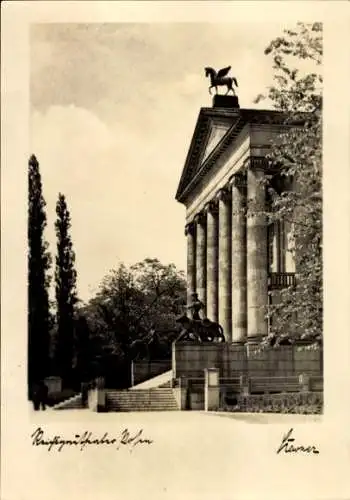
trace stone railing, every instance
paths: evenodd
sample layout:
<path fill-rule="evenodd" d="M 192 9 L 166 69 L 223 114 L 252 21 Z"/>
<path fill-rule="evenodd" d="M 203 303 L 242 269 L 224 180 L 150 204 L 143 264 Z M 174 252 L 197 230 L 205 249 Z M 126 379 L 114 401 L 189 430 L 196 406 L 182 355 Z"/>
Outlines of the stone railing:
<path fill-rule="evenodd" d="M 220 379 L 220 388 L 222 388 L 222 392 L 232 392 L 250 394 L 267 394 L 280 393 L 317 392 L 323 392 L 323 377 L 317 376 L 310 376 L 307 374 L 301 374 L 298 376 L 276 377 L 251 377 L 244 375 L 230 379 Z"/>
<path fill-rule="evenodd" d="M 288 407 L 289 411 L 293 402 L 293 395 L 298 399 L 298 405 L 302 405 L 302 395 L 308 394 L 308 400 L 312 405 L 315 398 L 310 395 L 315 394 L 317 405 L 319 399 L 317 395 L 322 394 L 323 388 L 323 379 L 319 377 L 310 377 L 307 373 L 294 377 L 248 377 L 244 374 L 239 377 L 229 378 L 219 378 L 217 369 L 209 369 L 204 372 L 213 372 L 217 375 L 214 383 L 209 383 L 207 374 L 202 378 L 179 378 L 173 386 L 173 390 L 176 395 L 180 409 L 199 410 L 207 409 L 209 400 L 209 409 L 213 410 L 220 408 L 227 409 L 239 406 L 240 411 L 251 411 L 243 408 L 251 406 L 255 407 L 261 400 L 261 396 L 278 396 L 272 407 Z M 271 401 L 268 397 L 264 402 L 262 408 L 271 406 Z M 284 400 L 287 395 L 289 399 Z"/>

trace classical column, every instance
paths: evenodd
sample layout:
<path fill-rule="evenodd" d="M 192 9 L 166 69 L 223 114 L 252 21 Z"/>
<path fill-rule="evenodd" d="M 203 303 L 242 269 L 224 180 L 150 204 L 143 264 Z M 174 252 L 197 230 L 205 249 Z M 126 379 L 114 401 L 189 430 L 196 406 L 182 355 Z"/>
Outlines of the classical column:
<path fill-rule="evenodd" d="M 205 208 L 207 215 L 207 303 L 206 312 L 209 319 L 213 321 L 218 321 L 218 215 L 217 204 L 215 201 L 211 201 Z"/>
<path fill-rule="evenodd" d="M 230 179 L 229 186 L 231 187 L 232 213 L 232 220 L 231 224 L 232 230 L 231 234 L 232 284 L 231 304 L 232 310 L 232 343 L 242 344 L 247 340 L 247 269 L 246 265 L 247 260 L 246 232 L 246 218 L 245 214 L 246 206 L 246 173 L 238 173 Z"/>
<path fill-rule="evenodd" d="M 254 343 L 261 340 L 263 336 L 267 335 L 267 321 L 265 318 L 268 295 L 267 252 L 267 222 L 265 213 L 266 207 L 266 193 L 265 186 L 263 182 L 264 174 L 265 158 L 249 158 L 247 174 L 247 191 L 248 207 L 247 230 L 247 277 L 248 287 L 247 291 L 248 321 L 248 342 Z"/>
<path fill-rule="evenodd" d="M 230 194 L 227 189 L 221 189 L 217 196 L 219 207 L 219 214 L 218 259 L 218 322 L 223 328 L 226 340 L 231 342 L 232 338 L 231 321 L 231 211 Z"/>
<path fill-rule="evenodd" d="M 195 291 L 196 285 L 196 249 L 195 230 L 195 226 L 193 221 L 185 226 L 185 234 L 187 238 L 187 304 L 191 303 L 191 294 Z"/>
<path fill-rule="evenodd" d="M 206 305 L 207 296 L 206 285 L 206 251 L 207 253 L 206 244 L 206 216 L 203 212 L 196 215 L 194 220 L 196 225 L 196 291 L 200 300 Z M 206 314 L 206 310 L 203 311 L 204 317 Z"/>

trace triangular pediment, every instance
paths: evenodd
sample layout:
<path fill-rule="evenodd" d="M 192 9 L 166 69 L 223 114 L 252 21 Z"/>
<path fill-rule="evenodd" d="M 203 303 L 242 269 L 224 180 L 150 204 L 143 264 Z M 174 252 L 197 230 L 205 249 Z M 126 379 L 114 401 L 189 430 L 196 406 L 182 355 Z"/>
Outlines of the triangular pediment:
<path fill-rule="evenodd" d="M 177 192 L 176 198 L 178 198 L 202 168 L 202 167 L 220 146 L 230 132 L 233 126 L 239 118 L 239 111 L 226 111 L 209 108 L 202 108 L 199 115 L 180 181 Z"/>
<path fill-rule="evenodd" d="M 289 115 L 276 110 L 270 110 L 214 108 L 201 108 L 183 170 L 175 197 L 178 202 L 185 203 L 189 194 L 207 174 L 230 145 L 232 145 L 246 124 L 271 124 L 280 126 L 284 126 Z M 292 121 L 294 125 L 300 124 L 304 123 L 304 117 Z"/>
<path fill-rule="evenodd" d="M 204 149 L 204 154 L 202 160 L 202 164 L 219 143 L 231 126 L 231 122 L 223 122 L 219 120 L 212 120 L 212 121 L 206 145 Z"/>

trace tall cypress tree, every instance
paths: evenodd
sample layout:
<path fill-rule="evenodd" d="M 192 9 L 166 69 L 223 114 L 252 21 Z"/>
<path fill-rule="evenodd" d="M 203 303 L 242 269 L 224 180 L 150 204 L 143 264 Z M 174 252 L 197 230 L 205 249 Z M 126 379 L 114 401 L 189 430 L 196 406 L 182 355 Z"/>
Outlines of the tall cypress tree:
<path fill-rule="evenodd" d="M 45 209 L 46 204 L 42 192 L 42 184 L 38 161 L 34 155 L 29 158 L 28 167 L 28 280 L 28 394 L 30 398 L 33 385 L 49 374 L 49 335 L 50 321 L 48 288 L 50 283 L 48 272 L 51 262 L 48 245 L 44 238 L 44 230 L 47 224 Z"/>
<path fill-rule="evenodd" d="M 57 248 L 55 278 L 55 283 L 57 314 L 57 337 L 56 360 L 56 366 L 65 386 L 69 386 L 72 382 L 74 355 L 74 330 L 75 324 L 74 313 L 77 300 L 76 285 L 75 256 L 69 231 L 71 227 L 71 220 L 65 197 L 60 192 L 56 206 L 56 210 L 57 218 L 55 223 L 55 227 L 57 239 Z"/>

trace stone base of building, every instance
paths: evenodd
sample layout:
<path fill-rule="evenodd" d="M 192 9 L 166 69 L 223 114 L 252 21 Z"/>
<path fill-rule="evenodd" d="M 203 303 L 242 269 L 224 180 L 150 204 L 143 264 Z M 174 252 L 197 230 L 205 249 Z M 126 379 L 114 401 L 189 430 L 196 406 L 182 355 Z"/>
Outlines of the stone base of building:
<path fill-rule="evenodd" d="M 277 348 L 271 348 L 260 352 L 245 345 L 239 345 L 227 343 L 202 343 L 189 342 L 173 344 L 173 358 L 172 362 L 173 380 L 182 377 L 190 379 L 203 378 L 205 369 L 218 368 L 220 378 L 226 379 L 237 377 L 244 374 L 254 377 L 287 377 L 307 373 L 318 375 L 322 375 L 322 351 L 300 351 L 298 346 L 285 346 Z"/>

